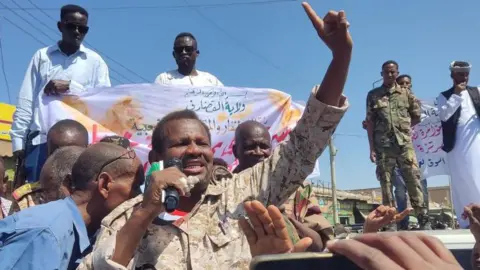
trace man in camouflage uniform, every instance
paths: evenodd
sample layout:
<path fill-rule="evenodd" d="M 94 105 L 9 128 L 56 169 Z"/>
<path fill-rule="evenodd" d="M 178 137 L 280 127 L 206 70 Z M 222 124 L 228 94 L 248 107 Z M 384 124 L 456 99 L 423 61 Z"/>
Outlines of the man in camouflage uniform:
<path fill-rule="evenodd" d="M 46 203 L 60 199 L 62 199 L 71 194 L 71 187 L 69 181 L 70 174 L 74 164 L 85 148 L 76 146 L 66 146 L 56 150 L 53 154 L 49 156 L 42 169 L 40 175 L 40 180 L 34 183 L 27 184 L 16 190 L 12 194 L 17 202 L 14 205 L 15 209 L 11 209 L 10 214 L 14 213 L 33 206 Z M 33 188 L 36 190 L 30 190 L 27 188 Z"/>
<path fill-rule="evenodd" d="M 152 138 L 152 160 L 156 161 L 182 157 L 183 161 L 183 173 L 173 167 L 152 173 L 145 195 L 134 198 L 122 204 L 104 219 L 92 253 L 84 259 L 79 269 L 197 269 L 249 269 L 251 256 L 248 244 L 238 225 L 238 219 L 244 215 L 243 204 L 245 200 L 256 199 L 266 205 L 281 206 L 299 186 L 313 169 L 317 158 L 322 152 L 343 115 L 348 105 L 342 94 L 350 61 L 352 43 L 344 13 L 330 12 L 325 23 L 318 17 L 308 4 L 303 5 L 320 37 L 332 51 L 333 59 L 321 85 L 314 88 L 305 109 L 304 114 L 290 134 L 289 140 L 280 144 L 267 159 L 252 167 L 237 174 L 232 174 L 222 167 L 213 167 L 213 156 L 210 133 L 207 126 L 191 111 L 174 112 L 164 117 L 154 130 Z M 185 216 L 173 222 L 158 220 L 158 216 L 164 209 L 160 193 L 168 186 L 174 186 L 183 195 L 186 191 L 182 179 L 186 176 L 196 176 L 200 181 L 190 191 L 190 197 L 182 197 L 177 211 L 187 212 Z"/>
<path fill-rule="evenodd" d="M 88 143 L 88 132 L 85 127 L 75 120 L 66 119 L 58 122 L 49 129 L 47 136 L 47 144 L 48 156 L 49 156 L 58 149 L 62 147 L 69 146 L 87 147 Z M 10 214 L 42 203 L 42 187 L 39 181 L 25 184 L 15 190 L 12 195 L 15 200 L 10 211 Z"/>
<path fill-rule="evenodd" d="M 370 91 L 367 96 L 366 106 L 367 110 L 366 120 L 370 149 L 370 158 L 372 162 L 376 162 L 378 175 L 381 184 L 383 205 L 393 207 L 395 206 L 392 189 L 392 177 L 395 177 L 394 170 L 397 165 L 406 184 L 412 206 L 417 214 L 421 229 L 431 229 L 429 224 L 420 181 L 420 171 L 411 139 L 411 126 L 419 123 L 421 114 L 420 104 L 409 89 L 400 87 L 396 82 L 398 74 L 398 64 L 394 61 L 387 61 L 382 66 L 383 85 Z M 396 224 L 390 224 L 388 230 L 396 230 Z"/>

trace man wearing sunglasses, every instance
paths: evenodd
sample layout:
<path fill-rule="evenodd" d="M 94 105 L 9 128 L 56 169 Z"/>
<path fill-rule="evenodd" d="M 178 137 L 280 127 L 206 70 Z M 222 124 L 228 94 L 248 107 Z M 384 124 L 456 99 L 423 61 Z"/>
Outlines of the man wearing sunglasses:
<path fill-rule="evenodd" d="M 46 134 L 47 130 L 43 130 L 40 117 L 42 100 L 44 96 L 55 95 L 73 95 L 83 92 L 88 88 L 99 87 L 110 87 L 110 82 L 108 68 L 103 59 L 95 52 L 83 46 L 82 43 L 89 30 L 88 23 L 88 13 L 84 8 L 74 5 L 66 5 L 61 8 L 60 19 L 57 25 L 62 37 L 59 42 L 51 46 L 40 49 L 34 55 L 27 69 L 21 88 L 11 130 L 12 146 L 15 157 L 21 159 L 26 158 L 26 164 L 32 164 L 25 167 L 26 181 L 31 182 L 38 181 L 40 171 L 47 157 Z"/>
<path fill-rule="evenodd" d="M 26 209 L 0 221 L 0 263 L 1 269 L 76 269 L 80 259 L 90 251 L 90 247 L 103 218 L 123 202 L 140 194 L 140 187 L 145 179 L 141 161 L 137 158 L 133 150 L 127 150 L 117 145 L 110 143 L 98 143 L 87 148 L 79 157 L 72 167 L 71 177 L 67 177 L 72 184 L 73 192 L 70 197 Z"/>
<path fill-rule="evenodd" d="M 251 258 L 250 248 L 237 222 L 244 215 L 243 202 L 256 199 L 265 205 L 282 205 L 298 188 L 314 168 L 315 162 L 324 149 L 348 106 L 346 99 L 342 94 L 348 72 L 353 43 L 348 30 L 349 23 L 344 12 L 330 11 L 323 21 L 307 3 L 302 4 L 319 37 L 332 52 L 333 58 L 320 86 L 314 87 L 301 118 L 290 134 L 290 138 L 274 149 L 269 157 L 250 168 L 233 175 L 221 166 L 214 167 L 211 136 L 209 128 L 198 117 L 195 112 L 187 110 L 173 112 L 161 119 L 153 131 L 150 161 L 167 161 L 174 158 L 182 159 L 182 172 L 173 167 L 152 173 L 145 194 L 130 200 L 119 206 L 104 219 L 93 251 L 78 269 L 248 269 Z M 177 188 L 181 196 L 177 210 L 180 217 L 174 221 L 158 220 L 158 215 L 165 211 L 161 198 L 162 190 L 169 186 Z M 179 180 L 186 176 L 194 176 L 199 180 L 186 196 L 184 181 Z"/>
<path fill-rule="evenodd" d="M 176 61 L 178 69 L 162 73 L 155 78 L 155 83 L 166 85 L 180 85 L 203 86 L 223 86 L 223 84 L 213 75 L 207 72 L 200 71 L 196 69 L 196 60 L 200 52 L 197 47 L 197 42 L 195 37 L 190 33 L 181 33 L 176 36 L 174 43 L 173 56 Z"/>

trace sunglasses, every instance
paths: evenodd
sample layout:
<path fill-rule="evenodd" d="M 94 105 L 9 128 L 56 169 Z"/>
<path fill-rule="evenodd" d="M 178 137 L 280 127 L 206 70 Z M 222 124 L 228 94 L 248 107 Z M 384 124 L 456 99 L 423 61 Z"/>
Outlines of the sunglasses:
<path fill-rule="evenodd" d="M 183 46 L 181 47 L 174 47 L 174 52 L 177 54 L 182 54 L 185 50 L 185 53 L 190 54 L 191 54 L 195 51 L 197 50 L 192 46 Z"/>
<path fill-rule="evenodd" d="M 135 159 L 136 157 L 136 152 L 132 149 L 130 150 L 129 150 L 123 154 L 106 162 L 101 166 L 99 171 L 95 179 L 99 179 L 98 178 L 103 171 L 105 167 L 119 160 L 124 159 Z"/>
<path fill-rule="evenodd" d="M 85 34 L 89 31 L 89 27 L 88 26 L 73 24 L 75 23 L 64 23 L 65 26 L 67 30 L 72 31 L 77 31 L 77 29 L 80 34 Z"/>

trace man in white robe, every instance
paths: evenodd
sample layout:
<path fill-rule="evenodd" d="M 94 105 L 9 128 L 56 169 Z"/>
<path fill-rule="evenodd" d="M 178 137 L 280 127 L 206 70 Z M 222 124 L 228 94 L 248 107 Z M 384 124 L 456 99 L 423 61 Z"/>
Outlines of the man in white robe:
<path fill-rule="evenodd" d="M 443 139 L 443 149 L 447 154 L 447 162 L 451 176 L 453 203 L 456 214 L 463 213 L 463 208 L 472 202 L 479 201 L 480 195 L 480 135 L 479 137 L 480 127 L 479 115 L 480 107 L 480 96 L 478 87 L 473 87 L 467 86 L 471 66 L 468 62 L 454 61 L 450 66 L 451 76 L 453 83 L 453 87 L 446 91 L 441 93 L 438 98 L 438 107 L 440 119 L 442 121 Z M 459 219 L 460 227 L 464 228 L 468 227 L 468 221 Z"/>

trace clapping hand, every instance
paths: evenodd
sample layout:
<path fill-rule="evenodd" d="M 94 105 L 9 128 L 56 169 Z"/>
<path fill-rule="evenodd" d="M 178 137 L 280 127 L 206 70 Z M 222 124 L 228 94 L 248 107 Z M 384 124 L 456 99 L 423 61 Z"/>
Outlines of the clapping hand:
<path fill-rule="evenodd" d="M 244 202 L 244 209 L 252 225 L 243 217 L 239 222 L 240 226 L 245 234 L 250 247 L 252 257 L 260 255 L 296 252 L 304 252 L 312 244 L 312 240 L 308 237 L 302 239 L 294 245 L 289 237 L 284 218 L 283 217 L 279 209 L 275 206 L 271 205 L 267 208 L 258 201 Z"/>
<path fill-rule="evenodd" d="M 389 224 L 398 222 L 402 220 L 414 210 L 412 208 L 408 208 L 399 214 L 394 207 L 390 207 L 381 205 L 367 216 L 364 226 L 364 233 L 369 233 L 376 232 L 384 226 Z"/>

